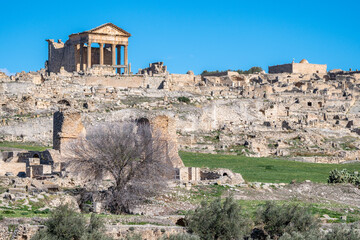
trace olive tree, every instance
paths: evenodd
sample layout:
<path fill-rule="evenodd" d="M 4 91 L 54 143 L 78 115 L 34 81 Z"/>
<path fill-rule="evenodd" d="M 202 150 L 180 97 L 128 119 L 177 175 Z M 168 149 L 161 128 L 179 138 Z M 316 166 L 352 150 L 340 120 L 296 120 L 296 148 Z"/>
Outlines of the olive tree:
<path fill-rule="evenodd" d="M 166 143 L 161 136 L 161 132 L 154 129 L 148 123 L 132 121 L 118 123 L 108 123 L 95 126 L 87 130 L 86 136 L 78 139 L 72 143 L 67 145 L 67 157 L 69 165 L 73 172 L 98 182 L 102 180 L 109 175 L 113 181 L 113 185 L 109 189 L 107 199 L 107 208 L 114 213 L 128 212 L 130 207 L 141 202 L 146 199 L 159 193 L 167 186 L 167 180 L 173 176 L 173 169 L 169 160 L 166 155 L 165 146 Z"/>

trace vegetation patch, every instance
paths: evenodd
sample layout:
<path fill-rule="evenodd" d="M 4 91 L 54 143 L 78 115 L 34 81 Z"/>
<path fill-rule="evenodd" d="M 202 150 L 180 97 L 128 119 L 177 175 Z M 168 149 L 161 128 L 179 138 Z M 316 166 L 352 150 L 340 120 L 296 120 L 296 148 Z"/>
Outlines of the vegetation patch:
<path fill-rule="evenodd" d="M 183 102 L 189 104 L 190 103 L 190 99 L 187 97 L 181 96 L 183 97 L 178 97 L 178 101 L 181 102 Z"/>
<path fill-rule="evenodd" d="M 2 141 L 4 142 L 0 142 L 0 149 L 3 148 L 14 148 L 26 150 L 31 151 L 44 151 L 49 148 L 51 148 L 51 146 L 43 146 L 33 143 L 26 143 L 16 142 L 12 142 Z"/>
<path fill-rule="evenodd" d="M 251 182 L 282 183 L 288 183 L 294 180 L 300 182 L 306 180 L 310 180 L 313 182 L 326 183 L 331 170 L 338 168 L 346 168 L 351 171 L 360 171 L 360 163 L 338 164 L 327 164 L 313 163 L 299 162 L 282 159 L 266 158 L 268 157 L 261 158 L 241 156 L 231 155 L 209 154 L 185 152 L 180 151 L 180 156 L 187 167 L 208 167 L 213 169 L 218 168 L 226 168 L 241 174 L 246 181 Z"/>

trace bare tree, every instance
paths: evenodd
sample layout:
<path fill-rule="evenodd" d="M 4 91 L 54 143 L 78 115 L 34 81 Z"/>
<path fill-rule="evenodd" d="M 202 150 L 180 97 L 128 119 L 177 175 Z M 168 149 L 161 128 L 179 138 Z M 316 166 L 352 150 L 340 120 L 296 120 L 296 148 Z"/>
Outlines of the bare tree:
<path fill-rule="evenodd" d="M 130 207 L 141 202 L 146 199 L 155 195 L 166 188 L 167 180 L 172 177 L 174 169 L 164 153 L 164 146 L 165 142 L 161 140 L 161 133 L 154 130 L 149 124 L 137 122 L 124 122 L 122 123 L 109 123 L 97 126 L 88 130 L 86 137 L 78 139 L 73 143 L 68 145 L 67 158 L 71 168 L 78 174 L 89 177 L 96 181 L 102 181 L 105 176 L 111 176 L 113 180 L 113 185 L 108 192 L 107 206 L 109 210 L 115 213 L 128 212 Z"/>

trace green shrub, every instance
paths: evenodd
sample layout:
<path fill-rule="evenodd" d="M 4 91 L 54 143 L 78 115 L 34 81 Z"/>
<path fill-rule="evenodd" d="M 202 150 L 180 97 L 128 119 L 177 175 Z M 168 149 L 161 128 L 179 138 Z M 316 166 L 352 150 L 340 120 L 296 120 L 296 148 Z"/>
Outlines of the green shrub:
<path fill-rule="evenodd" d="M 353 225 L 349 227 L 345 225 L 341 225 L 343 226 L 337 226 L 333 229 L 325 233 L 315 229 L 309 232 L 304 232 L 302 233 L 300 232 L 284 233 L 282 237 L 279 238 L 279 240 L 356 240 L 360 239 L 360 237 L 359 226 Z"/>
<path fill-rule="evenodd" d="M 348 227 L 345 225 L 335 227 L 333 230 L 328 232 L 323 239 L 324 240 L 359 240 L 360 238 L 360 231 L 359 226 L 354 225 L 354 224 L 349 227 Z"/>
<path fill-rule="evenodd" d="M 304 207 L 297 204 L 291 204 L 277 205 L 273 202 L 270 201 L 265 203 L 264 207 L 261 207 L 257 215 L 257 224 L 262 225 L 265 233 L 272 238 L 276 239 L 280 237 L 285 233 L 299 232 L 300 233 L 310 232 L 319 228 L 319 221 L 312 215 L 309 207 Z"/>
<path fill-rule="evenodd" d="M 240 70 L 242 69 L 234 70 L 232 70 L 230 69 L 226 71 L 231 71 L 238 72 L 240 74 L 249 74 L 258 73 L 264 70 L 260 67 L 256 67 L 256 66 L 254 67 L 249 68 L 251 69 L 245 70 Z M 205 70 L 200 74 L 203 76 L 209 76 L 222 72 L 226 72 L 224 71 L 218 71 L 220 70 L 210 71 Z"/>
<path fill-rule="evenodd" d="M 195 211 L 186 216 L 186 220 L 188 227 L 190 231 L 195 233 L 202 239 L 237 239 L 242 237 L 250 231 L 251 224 L 248 219 L 241 214 L 241 209 L 239 205 L 234 201 L 232 197 L 227 197 L 223 203 L 222 203 L 220 198 L 210 203 L 202 202 L 200 207 L 198 207 Z"/>
<path fill-rule="evenodd" d="M 360 179 L 358 174 L 355 174 L 355 172 L 351 172 L 346 169 L 340 170 L 337 169 L 330 171 L 328 181 L 328 183 L 350 183 L 359 186 L 360 184 Z"/>
<path fill-rule="evenodd" d="M 9 232 L 13 232 L 17 229 L 18 225 L 19 224 L 9 224 L 8 226 L 8 230 Z"/>
<path fill-rule="evenodd" d="M 71 239 L 86 240 L 84 239 L 93 240 L 106 240 L 111 239 L 104 235 L 103 230 L 104 226 L 100 218 L 93 214 L 90 219 L 90 223 L 86 224 L 85 217 L 79 213 L 74 212 L 73 210 L 66 205 L 64 205 L 55 209 L 50 215 L 49 219 L 45 223 L 46 228 L 40 231 L 32 237 L 32 240 L 41 240 L 60 239 L 64 240 Z"/>
<path fill-rule="evenodd" d="M 323 235 L 321 231 L 318 230 L 320 229 L 314 229 L 311 231 L 303 233 L 299 232 L 284 233 L 279 239 L 280 240 L 321 240 L 323 239 Z"/>
<path fill-rule="evenodd" d="M 33 213 L 38 214 L 49 214 L 50 212 L 50 210 L 49 209 L 45 209 L 43 210 L 39 211 L 41 210 L 34 210 Z"/>
<path fill-rule="evenodd" d="M 0 215 L 0 221 L 4 220 L 4 216 L 2 215 Z"/>
<path fill-rule="evenodd" d="M 178 97 L 178 101 L 181 102 L 188 103 L 186 104 L 190 103 L 190 99 L 187 97 L 181 96 L 183 97 Z"/>
<path fill-rule="evenodd" d="M 15 212 L 11 210 L 5 210 L 1 213 L 8 215 L 9 214 L 15 214 Z"/>
<path fill-rule="evenodd" d="M 167 237 L 167 236 L 162 237 L 161 240 L 200 240 L 200 239 L 197 235 L 187 234 L 173 234 Z"/>

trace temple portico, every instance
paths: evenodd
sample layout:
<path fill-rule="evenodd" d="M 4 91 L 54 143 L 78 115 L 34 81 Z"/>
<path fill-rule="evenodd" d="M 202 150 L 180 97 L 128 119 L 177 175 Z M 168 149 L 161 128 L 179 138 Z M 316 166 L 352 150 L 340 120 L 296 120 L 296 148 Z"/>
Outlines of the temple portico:
<path fill-rule="evenodd" d="M 56 43 L 52 40 L 47 40 L 49 44 L 49 58 L 47 63 L 49 72 L 59 72 L 61 67 L 70 72 L 71 71 L 88 71 L 95 67 L 98 68 L 106 67 L 107 68 L 112 67 L 114 72 L 121 74 L 123 69 L 123 74 L 128 74 L 131 72 L 130 65 L 128 62 L 128 39 L 131 35 L 127 32 L 111 23 L 107 23 L 88 31 L 73 34 L 69 35 L 69 39 L 65 44 L 61 42 Z"/>

